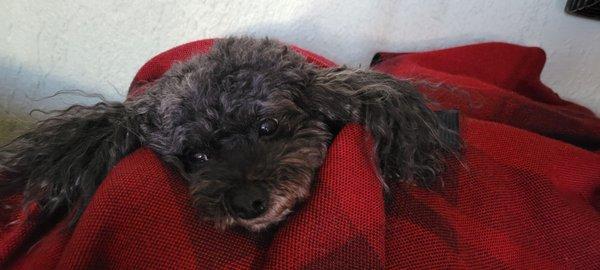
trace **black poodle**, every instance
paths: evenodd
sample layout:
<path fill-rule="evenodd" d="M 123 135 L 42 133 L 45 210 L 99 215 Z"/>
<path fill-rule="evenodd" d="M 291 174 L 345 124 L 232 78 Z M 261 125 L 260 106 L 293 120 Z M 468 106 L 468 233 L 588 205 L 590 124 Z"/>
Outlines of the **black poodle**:
<path fill-rule="evenodd" d="M 192 199 L 201 216 L 213 221 L 220 229 L 238 224 L 254 232 L 283 220 L 297 204 L 308 197 L 317 171 L 325 158 L 328 146 L 340 126 L 352 122 L 361 123 L 371 134 L 375 147 L 375 156 L 384 189 L 390 181 L 404 181 L 428 187 L 432 185 L 443 168 L 444 155 L 452 149 L 442 136 L 446 129 L 436 114 L 429 109 L 422 96 L 410 83 L 373 71 L 352 69 L 344 67 L 318 68 L 286 45 L 270 39 L 244 38 L 219 39 L 208 53 L 175 65 L 142 94 L 124 102 L 102 102 L 92 106 L 73 106 L 39 123 L 35 128 L 0 149 L 0 197 L 23 193 L 25 206 L 31 203 L 39 204 L 41 211 L 36 217 L 47 218 L 75 210 L 74 224 L 109 171 L 120 159 L 137 148 L 146 147 L 152 150 L 168 165 L 176 169 L 188 183 Z"/>

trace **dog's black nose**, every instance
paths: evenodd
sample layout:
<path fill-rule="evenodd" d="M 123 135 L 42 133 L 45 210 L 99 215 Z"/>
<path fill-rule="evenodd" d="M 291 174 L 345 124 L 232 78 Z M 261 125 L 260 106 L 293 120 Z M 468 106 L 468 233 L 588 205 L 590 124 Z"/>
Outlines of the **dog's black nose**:
<path fill-rule="evenodd" d="M 268 202 L 268 195 L 267 191 L 264 187 L 256 185 L 251 185 L 234 189 L 227 194 L 227 202 L 234 214 L 243 219 L 252 219 L 258 217 L 266 211 Z"/>

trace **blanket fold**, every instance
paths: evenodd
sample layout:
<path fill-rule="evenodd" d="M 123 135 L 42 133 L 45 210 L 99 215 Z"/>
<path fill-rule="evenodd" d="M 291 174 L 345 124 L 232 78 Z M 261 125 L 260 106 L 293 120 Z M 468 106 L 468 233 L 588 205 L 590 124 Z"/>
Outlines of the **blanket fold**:
<path fill-rule="evenodd" d="M 65 231 L 69 218 L 42 223 L 24 222 L 21 209 L 3 209 L 0 213 L 0 269 L 27 269 L 324 269 L 475 268 L 598 269 L 600 264 L 600 120 L 590 110 L 562 99 L 539 80 L 545 59 L 542 49 L 501 43 L 485 43 L 427 52 L 413 53 L 381 53 L 371 68 L 399 77 L 413 80 L 438 109 L 460 109 L 460 132 L 465 144 L 462 158 L 448 157 L 448 170 L 441 176 L 442 184 L 430 190 L 399 184 L 393 185 L 390 194 L 384 195 L 372 163 L 365 153 L 371 146 L 362 127 L 354 124 L 344 127 L 332 143 L 310 199 L 279 226 L 257 235 L 240 229 L 220 231 L 200 219 L 191 204 L 185 183 L 177 174 L 164 166 L 150 150 L 142 148 L 129 155 L 113 168 L 101 185 L 73 231 Z M 201 40 L 177 47 L 156 56 L 142 67 L 132 82 L 129 97 L 134 98 L 173 64 L 210 49 L 213 40 Z M 294 47 L 310 61 L 321 67 L 333 67 L 334 63 L 310 52 Z M 21 198 L 0 198 L 1 204 Z"/>

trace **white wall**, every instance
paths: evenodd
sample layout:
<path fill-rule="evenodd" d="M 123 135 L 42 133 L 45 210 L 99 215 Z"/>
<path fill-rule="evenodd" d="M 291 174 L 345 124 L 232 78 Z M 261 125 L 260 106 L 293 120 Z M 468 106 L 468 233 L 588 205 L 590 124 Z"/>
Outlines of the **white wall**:
<path fill-rule="evenodd" d="M 323 55 L 339 63 L 365 66 L 376 51 L 413 51 L 439 48 L 481 41 L 506 41 L 546 48 L 549 60 L 543 74 L 543 81 L 565 98 L 577 101 L 600 113 L 600 22 L 565 15 L 563 11 L 566 0 L 473 0 L 469 1 L 399 0 L 371 0 L 367 1 L 311 0 L 290 1 L 274 0 L 234 1 L 181 1 L 105 0 L 101 1 L 43 0 L 0 0 L 0 109 L 15 111 L 62 106 L 82 100 L 67 96 L 35 102 L 31 99 L 50 95 L 58 90 L 76 88 L 91 92 L 101 92 L 110 99 L 118 100 L 122 99 L 130 81 L 139 67 L 153 55 L 176 45 L 198 39 L 236 34 L 268 35 L 294 43 Z"/>

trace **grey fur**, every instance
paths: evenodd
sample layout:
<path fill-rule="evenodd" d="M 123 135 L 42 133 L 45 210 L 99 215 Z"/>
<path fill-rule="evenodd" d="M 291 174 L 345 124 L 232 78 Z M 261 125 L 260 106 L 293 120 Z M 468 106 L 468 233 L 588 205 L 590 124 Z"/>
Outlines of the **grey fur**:
<path fill-rule="evenodd" d="M 20 192 L 24 193 L 24 204 L 37 203 L 42 207 L 42 218 L 65 213 L 70 209 L 76 210 L 75 222 L 110 169 L 123 157 L 138 147 L 145 146 L 157 153 L 165 163 L 177 170 L 189 184 L 193 202 L 201 216 L 214 222 L 220 228 L 239 225 L 254 231 L 263 229 L 282 220 L 299 203 L 308 197 L 316 172 L 324 160 L 328 146 L 338 127 L 353 122 L 363 124 L 371 134 L 375 142 L 377 163 L 385 183 L 398 180 L 430 187 L 443 169 L 444 156 L 450 149 L 440 138 L 443 127 L 422 97 L 407 81 L 401 81 L 377 72 L 340 67 L 323 69 L 316 67 L 285 45 L 269 39 L 229 38 L 217 41 L 209 53 L 175 65 L 141 95 L 121 103 L 102 102 L 90 107 L 74 106 L 47 120 L 41 121 L 36 128 L 0 149 L 0 173 L 6 177 L 0 184 L 0 197 Z M 269 193 L 267 210 L 257 218 L 243 219 L 233 214 L 224 199 L 231 189 L 258 184 L 266 187 Z M 275 118 L 280 125 L 275 134 L 261 137 L 257 132 L 260 119 Z M 207 154 L 210 159 L 201 165 L 191 157 L 198 153 Z"/>

